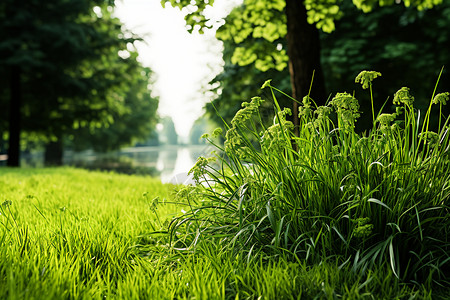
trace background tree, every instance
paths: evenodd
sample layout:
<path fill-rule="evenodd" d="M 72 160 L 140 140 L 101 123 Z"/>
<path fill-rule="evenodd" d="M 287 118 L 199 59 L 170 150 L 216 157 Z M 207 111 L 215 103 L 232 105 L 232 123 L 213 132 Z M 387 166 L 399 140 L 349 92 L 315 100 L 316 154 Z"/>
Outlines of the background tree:
<path fill-rule="evenodd" d="M 362 69 L 379 71 L 384 75 L 376 80 L 374 90 L 376 98 L 375 111 L 379 110 L 389 95 L 391 100 L 393 95 L 401 86 L 408 86 L 415 97 L 415 106 L 423 111 L 427 108 L 439 73 L 443 66 L 450 67 L 450 54 L 447 50 L 450 46 L 450 3 L 446 2 L 427 10 L 419 11 L 412 7 L 405 7 L 398 5 L 379 7 L 366 14 L 361 14 L 359 10 L 350 3 L 346 2 L 342 4 L 343 17 L 336 24 L 336 30 L 330 34 L 322 34 L 321 38 L 322 46 L 322 61 L 328 90 L 332 93 L 342 91 L 355 92 L 356 96 L 360 101 L 362 111 L 368 114 L 371 112 L 369 94 L 351 81 Z M 437 92 L 450 91 L 450 79 L 448 70 L 444 69 Z M 371 118 L 362 117 L 358 122 L 361 129 L 370 128 Z M 447 116 L 449 111 L 447 107 L 445 112 Z"/>
<path fill-rule="evenodd" d="M 72 24 L 81 12 L 90 8 L 84 1 L 66 3 L 51 1 L 44 4 L 37 1 L 3 1 L 0 5 L 0 35 L 1 39 L 0 46 L 0 66 L 8 79 L 8 86 L 3 88 L 7 93 L 9 100 L 5 106 L 8 112 L 9 130 L 8 165 L 19 165 L 20 137 L 22 126 L 22 114 L 27 109 L 23 107 L 26 102 L 27 94 L 23 89 L 28 87 L 31 78 L 42 77 L 43 72 L 55 70 L 59 67 L 57 61 L 65 56 L 61 54 L 74 54 L 74 61 L 77 61 L 77 53 L 66 52 L 72 48 L 67 46 L 76 46 L 77 38 L 69 26 L 57 26 L 63 24 Z M 55 43 L 55 31 L 61 30 L 60 34 L 56 36 L 59 43 Z M 52 49 L 47 48 L 49 43 L 53 43 Z M 63 22 L 65 16 L 68 22 Z M 44 108 L 46 104 L 39 103 Z M 53 53 L 58 55 L 52 58 Z M 38 74 L 34 75 L 38 70 Z"/>
<path fill-rule="evenodd" d="M 194 123 L 190 131 L 189 136 L 189 143 L 193 145 L 207 144 L 206 143 L 206 139 L 202 138 L 203 134 L 211 132 L 214 128 L 212 127 L 215 125 L 209 118 L 205 116 L 200 116 Z"/>
<path fill-rule="evenodd" d="M 228 124 L 241 107 L 242 101 L 249 101 L 252 97 L 259 96 L 263 96 L 267 91 L 261 89 L 261 85 L 269 78 L 273 79 L 277 87 L 289 94 L 291 90 L 289 71 L 285 68 L 279 72 L 276 68 L 269 68 L 264 72 L 257 68 L 254 64 L 240 65 L 232 58 L 238 45 L 231 40 L 224 40 L 223 58 L 225 63 L 223 71 L 219 74 L 210 82 L 209 86 L 217 97 L 214 101 L 206 104 L 206 114 L 217 124 L 222 125 L 222 117 Z M 273 111 L 273 107 L 271 103 L 267 102 L 263 102 L 261 108 L 264 110 L 263 117 L 269 117 Z M 281 105 L 287 107 L 291 106 L 291 100 L 289 99 L 280 97 Z M 248 44 L 252 44 L 252 38 L 248 37 Z M 220 112 L 220 116 L 217 114 L 216 109 Z M 240 9 L 240 7 L 233 10 L 235 11 Z M 279 43 L 279 41 L 274 41 L 274 43 Z"/>
<path fill-rule="evenodd" d="M 162 125 L 162 129 L 159 132 L 159 141 L 163 144 L 175 145 L 178 144 L 178 136 L 175 127 L 174 123 L 171 117 L 167 116 L 161 118 L 160 123 Z"/>
<path fill-rule="evenodd" d="M 247 37 L 265 40 L 272 43 L 276 39 L 286 37 L 287 51 L 289 58 L 289 67 L 293 97 L 299 100 L 308 93 L 313 72 L 315 70 L 314 85 L 311 96 L 319 105 L 325 102 L 325 88 L 320 59 L 320 52 L 319 29 L 329 33 L 335 29 L 335 21 L 343 16 L 340 6 L 345 1 L 333 0 L 245 0 L 240 14 L 236 13 L 228 20 L 228 30 L 218 33 L 224 40 L 232 39 L 237 43 L 245 41 Z M 236 47 L 234 56 L 237 62 L 242 65 L 254 63 L 256 67 L 263 70 L 267 63 L 281 67 L 285 62 L 280 56 L 283 52 L 276 45 L 271 52 L 265 51 L 258 51 L 258 46 L 248 47 Z M 189 12 L 185 18 L 192 32 L 196 27 L 201 30 L 212 26 L 203 12 L 208 5 L 213 5 L 214 1 L 204 0 L 162 0 L 162 4 L 170 3 L 174 7 L 190 7 Z M 395 0 L 353 0 L 356 7 L 367 13 L 379 5 L 393 5 Z M 443 2 L 441 0 L 403 0 L 404 6 L 414 6 L 420 10 L 428 8 Z M 294 111 L 297 111 L 297 105 L 294 101 Z M 294 123 L 298 115 L 294 112 Z"/>
<path fill-rule="evenodd" d="M 113 114 L 118 114 L 127 109 L 123 98 L 127 91 L 126 86 L 132 82 L 132 76 L 125 72 L 128 63 L 136 57 L 121 58 L 118 54 L 126 50 L 137 38 L 130 33 L 122 32 L 123 26 L 118 19 L 111 17 L 113 1 L 92 1 L 86 0 L 17 1 L 7 0 L 0 5 L 0 55 L 0 72 L 9 74 L 9 86 L 2 87 L 0 102 L 6 107 L 10 119 L 8 165 L 19 165 L 19 142 L 21 129 L 46 137 L 47 143 L 45 156 L 47 164 L 62 164 L 62 137 L 76 125 L 100 127 L 104 124 L 113 124 Z"/>
<path fill-rule="evenodd" d="M 444 3 L 431 9 L 420 11 L 414 8 L 405 8 L 399 5 L 379 7 L 366 14 L 362 14 L 353 4 L 346 2 L 341 7 L 344 16 L 336 23 L 336 30 L 330 34 L 321 33 L 322 55 L 321 59 L 325 73 L 326 85 L 331 94 L 344 91 L 355 92 L 361 104 L 362 111 L 367 113 L 371 112 L 370 101 L 367 92 L 360 89 L 359 85 L 354 84 L 352 79 L 363 69 L 380 70 L 384 76 L 376 80 L 376 111 L 380 108 L 388 96 L 393 94 L 400 86 L 410 86 L 416 98 L 417 107 L 422 108 L 427 105 L 439 71 L 442 66 L 448 64 L 450 60 L 448 49 L 450 45 L 450 3 Z M 230 59 L 239 45 L 225 39 L 223 56 L 225 61 L 224 70 L 213 80 L 211 85 L 217 96 L 213 103 L 219 110 L 222 117 L 229 122 L 239 108 L 241 103 L 262 92 L 260 86 L 268 78 L 272 78 L 275 85 L 284 91 L 288 91 L 289 75 L 286 69 L 280 72 L 273 69 L 263 72 L 257 69 L 254 64 L 241 66 Z M 440 92 L 450 90 L 449 72 L 444 72 L 439 85 Z M 222 124 L 211 104 L 206 104 L 207 112 L 217 124 Z M 358 121 L 359 129 L 367 129 L 372 119 L 363 117 Z M 257 43 L 258 39 L 249 37 L 245 44 Z M 224 27 L 233 22 L 226 18 Z M 236 15 L 243 7 L 236 7 Z M 275 46 L 281 41 L 273 41 Z"/>
<path fill-rule="evenodd" d="M 149 139 L 155 128 L 158 120 L 157 116 L 158 98 L 152 97 L 148 87 L 150 83 L 149 79 L 152 75 L 151 69 L 142 67 L 135 59 L 137 58 L 137 53 L 131 53 L 132 59 L 127 59 L 125 73 L 132 77 L 129 84 L 124 97 L 123 109 L 110 113 L 113 120 L 112 124 L 91 124 L 84 123 L 85 126 L 77 122 L 69 137 L 69 146 L 76 151 L 91 149 L 98 152 L 105 152 L 117 150 L 124 146 L 131 146 L 138 142 L 143 142 Z"/>

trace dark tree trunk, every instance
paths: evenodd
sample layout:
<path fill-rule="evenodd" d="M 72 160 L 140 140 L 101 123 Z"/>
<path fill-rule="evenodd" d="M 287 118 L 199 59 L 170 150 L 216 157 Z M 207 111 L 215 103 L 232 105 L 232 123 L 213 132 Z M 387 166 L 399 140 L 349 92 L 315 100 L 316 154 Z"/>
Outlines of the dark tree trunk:
<path fill-rule="evenodd" d="M 12 66 L 10 73 L 10 99 L 9 122 L 9 132 L 8 151 L 8 155 L 7 166 L 16 167 L 20 167 L 20 143 L 21 121 L 21 78 L 21 72 L 20 67 L 16 66 Z"/>
<path fill-rule="evenodd" d="M 326 101 L 325 85 L 320 60 L 320 47 L 319 32 L 315 25 L 312 25 L 307 22 L 307 12 L 302 0 L 286 0 L 287 32 L 287 47 L 289 59 L 289 67 L 293 96 L 297 101 L 302 101 L 303 97 L 308 94 L 312 78 L 314 71 L 314 80 L 310 96 L 315 101 L 317 105 L 323 105 Z M 296 126 L 299 126 L 298 113 L 298 104 L 294 101 L 293 108 L 293 121 Z"/>
<path fill-rule="evenodd" d="M 47 143 L 45 147 L 44 160 L 44 165 L 47 166 L 61 166 L 63 163 L 63 147 L 62 136 L 58 136 L 58 140 L 56 141 L 52 141 Z"/>

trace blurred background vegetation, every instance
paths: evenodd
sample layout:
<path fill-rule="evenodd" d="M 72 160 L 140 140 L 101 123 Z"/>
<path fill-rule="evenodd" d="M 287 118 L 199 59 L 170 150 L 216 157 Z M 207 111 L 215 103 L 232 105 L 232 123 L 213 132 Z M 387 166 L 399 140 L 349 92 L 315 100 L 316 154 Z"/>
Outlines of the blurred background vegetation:
<path fill-rule="evenodd" d="M 371 123 L 368 92 L 354 84 L 354 79 L 361 70 L 376 70 L 384 75 L 373 83 L 377 109 L 402 86 L 409 86 L 416 99 L 416 107 L 425 108 L 430 98 L 440 70 L 450 62 L 450 2 L 438 0 L 427 6 L 428 0 L 413 2 L 417 6 L 407 7 L 401 3 L 382 7 L 374 0 L 369 8 L 346 1 L 331 0 L 295 2 L 297 6 L 304 6 L 304 19 L 314 24 L 308 30 L 317 35 L 319 42 L 301 38 L 301 31 L 292 38 L 291 23 L 286 6 L 292 4 L 292 0 L 263 1 L 245 0 L 230 13 L 215 36 L 223 42 L 224 69 L 204 88 L 205 93 L 213 93 L 213 101 L 205 105 L 205 115 L 200 117 L 194 125 L 188 141 L 179 141 L 171 117 L 159 118 L 157 111 L 159 99 L 153 95 L 154 72 L 140 63 L 135 45 L 141 38 L 126 28 L 114 14 L 114 0 L 72 0 L 26 1 L 4 0 L 0 5 L 0 117 L 0 161 L 11 166 L 20 165 L 20 152 L 25 153 L 38 149 L 42 150 L 45 165 L 59 165 L 63 163 L 64 151 L 81 151 L 89 149 L 98 152 L 112 152 L 127 146 L 141 146 L 176 145 L 182 143 L 200 144 L 200 135 L 212 129 L 212 124 L 223 125 L 212 104 L 216 107 L 223 119 L 228 123 L 244 102 L 255 96 L 271 97 L 260 90 L 262 83 L 270 77 L 274 86 L 300 99 L 309 88 L 310 74 L 295 77 L 289 70 L 289 59 L 295 62 L 289 43 L 302 41 L 295 46 L 311 50 L 301 59 L 315 61 L 308 68 L 318 69 L 313 86 L 313 99 L 323 105 L 329 96 L 345 91 L 352 93 L 360 100 L 362 115 L 358 125 L 360 130 L 366 130 Z M 201 14 L 209 1 L 197 0 L 192 14 L 185 15 L 189 30 L 202 30 L 208 27 L 207 18 Z M 450 91 L 450 78 L 445 68 L 437 91 Z M 273 105 L 267 100 L 263 106 L 263 114 L 269 122 Z M 165 1 L 180 7 L 193 6 L 192 1 L 171 1 Z M 292 102 L 287 97 L 280 99 L 282 106 L 292 107 Z M 448 108 L 443 113 L 448 117 Z"/>
<path fill-rule="evenodd" d="M 419 10 L 415 7 L 406 7 L 402 5 L 376 6 L 369 13 L 363 13 L 349 1 L 343 1 L 340 5 L 341 17 L 334 21 L 336 29 L 330 33 L 320 31 L 320 57 L 325 83 L 325 94 L 329 96 L 345 91 L 354 94 L 360 103 L 363 114 L 359 121 L 359 129 L 364 130 L 371 127 L 369 94 L 353 81 L 361 70 L 375 70 L 382 73 L 382 77 L 374 82 L 375 111 L 378 111 L 387 99 L 391 101 L 394 93 L 403 86 L 409 87 L 416 100 L 416 107 L 424 110 L 428 105 L 441 68 L 450 66 L 450 5 L 448 1 L 429 9 Z M 229 123 L 242 102 L 258 95 L 266 99 L 271 97 L 260 89 L 265 80 L 272 79 L 272 84 L 288 94 L 292 93 L 290 75 L 287 64 L 281 65 L 275 63 L 281 59 L 272 58 L 272 64 L 261 65 L 259 57 L 270 56 L 276 50 L 280 56 L 286 47 L 286 39 L 281 37 L 273 41 L 271 47 L 267 45 L 268 41 L 261 37 L 249 35 L 243 40 L 234 38 L 230 34 L 247 8 L 244 1 L 242 5 L 235 8 L 216 35 L 224 44 L 224 70 L 210 82 L 211 86 L 217 97 L 213 102 L 206 105 L 206 114 L 218 124 L 223 124 L 213 106 L 217 108 L 223 118 Z M 259 47 L 253 60 L 241 60 L 234 57 L 237 48 L 256 44 L 266 45 Z M 445 69 L 439 83 L 438 91 L 450 91 L 449 71 Z M 271 15 L 281 20 L 285 17 L 283 11 L 276 11 Z M 271 116 L 272 104 L 265 102 L 266 116 Z M 291 107 L 291 101 L 285 97 L 283 106 Z M 323 104 L 325 100 L 319 99 L 318 103 Z M 393 103 L 389 101 L 386 110 Z M 448 116 L 448 106 L 444 112 Z"/>
<path fill-rule="evenodd" d="M 45 148 L 45 165 L 61 165 L 65 147 L 77 150 L 92 149 L 100 151 L 114 150 L 140 139 L 148 139 L 157 122 L 158 98 L 152 97 L 148 89 L 152 76 L 152 70 L 143 67 L 137 60 L 137 53 L 133 43 L 140 39 L 125 28 L 119 20 L 113 16 L 113 1 L 72 0 L 28 1 L 5 0 L 0 5 L 0 72 L 1 76 L 0 87 L 0 139 L 2 151 L 8 148 L 8 166 L 19 166 L 19 148 L 24 150 L 39 147 Z"/>

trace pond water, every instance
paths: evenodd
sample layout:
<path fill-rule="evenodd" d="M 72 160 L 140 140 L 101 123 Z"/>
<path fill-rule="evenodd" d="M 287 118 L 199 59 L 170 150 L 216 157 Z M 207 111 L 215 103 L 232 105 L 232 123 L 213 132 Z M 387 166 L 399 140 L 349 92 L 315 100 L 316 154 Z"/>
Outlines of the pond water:
<path fill-rule="evenodd" d="M 63 163 L 66 165 L 74 165 L 75 162 L 88 164 L 102 158 L 115 159 L 119 159 L 124 157 L 131 161 L 134 167 L 144 167 L 156 169 L 158 175 L 163 183 L 189 183 L 193 179 L 187 174 L 194 164 L 199 156 L 209 156 L 213 148 L 209 145 L 178 145 L 174 146 L 135 147 L 129 148 L 125 148 L 116 152 L 105 154 L 99 154 L 92 151 L 75 152 L 69 151 L 65 151 Z M 22 166 L 43 166 L 43 153 L 35 153 L 32 155 L 22 155 Z"/>

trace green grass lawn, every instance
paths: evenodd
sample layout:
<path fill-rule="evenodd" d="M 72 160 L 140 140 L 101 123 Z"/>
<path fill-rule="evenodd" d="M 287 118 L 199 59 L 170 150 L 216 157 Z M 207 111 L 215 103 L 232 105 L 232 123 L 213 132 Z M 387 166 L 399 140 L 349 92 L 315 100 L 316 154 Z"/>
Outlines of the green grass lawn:
<path fill-rule="evenodd" d="M 374 270 L 363 278 L 330 262 L 312 266 L 300 261 L 288 261 L 281 257 L 273 258 L 262 255 L 237 255 L 224 252 L 214 243 L 201 245 L 199 252 L 183 253 L 165 248 L 164 240 L 150 233 L 161 228 L 160 224 L 181 213 L 182 205 L 165 204 L 157 206 L 158 219 L 155 213 L 154 198 L 159 197 L 158 202 L 170 202 L 174 197 L 174 186 L 161 184 L 159 180 L 148 177 L 133 176 L 94 172 L 68 168 L 40 169 L 18 169 L 0 168 L 0 299 L 314 299 L 390 299 L 415 297 L 419 299 L 432 298 L 431 289 L 420 286 L 406 286 L 398 283 L 389 269 Z"/>

